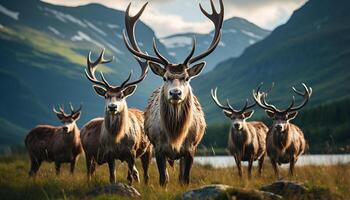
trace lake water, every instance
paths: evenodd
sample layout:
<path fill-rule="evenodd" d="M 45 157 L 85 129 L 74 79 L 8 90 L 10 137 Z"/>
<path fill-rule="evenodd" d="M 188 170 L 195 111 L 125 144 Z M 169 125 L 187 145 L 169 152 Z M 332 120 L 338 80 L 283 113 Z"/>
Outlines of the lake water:
<path fill-rule="evenodd" d="M 343 164 L 350 163 L 350 154 L 344 154 L 340 155 L 302 155 L 298 160 L 296 164 L 296 166 L 312 165 L 330 165 Z M 226 167 L 230 167 L 235 166 L 235 162 L 233 156 L 196 156 L 194 162 L 201 165 L 210 165 L 214 167 L 215 168 Z M 266 163 L 270 164 L 268 157 L 265 160 L 265 165 Z M 247 162 L 243 162 L 243 165 L 247 165 Z M 254 165 L 257 165 L 257 162 L 254 162 Z M 285 165 L 281 165 L 284 166 L 288 166 L 286 163 Z"/>

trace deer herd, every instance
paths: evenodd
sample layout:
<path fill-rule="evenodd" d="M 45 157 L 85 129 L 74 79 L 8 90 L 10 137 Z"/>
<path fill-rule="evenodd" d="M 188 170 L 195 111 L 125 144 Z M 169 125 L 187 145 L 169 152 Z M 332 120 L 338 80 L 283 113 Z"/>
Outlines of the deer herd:
<path fill-rule="evenodd" d="M 86 78 L 92 83 L 94 92 L 105 99 L 104 117 L 92 119 L 79 131 L 76 122 L 81 114 L 81 107 L 76 110 L 70 105 L 71 113 L 66 115 L 63 106 L 53 110 L 63 125 L 58 127 L 46 125 L 40 125 L 31 130 L 25 139 L 25 144 L 29 153 L 31 164 L 29 175 L 34 177 L 43 161 L 54 162 L 59 175 L 61 163 L 70 163 L 70 172 L 73 173 L 78 156 L 84 151 L 86 161 L 87 179 L 90 180 L 98 165 L 108 164 L 111 184 L 116 182 L 116 160 L 125 161 L 128 167 L 127 178 L 128 183 L 132 184 L 133 180 L 139 181 L 139 173 L 135 165 L 136 159 L 140 158 L 143 171 L 143 179 L 146 184 L 149 179 L 148 169 L 154 154 L 159 174 L 159 182 L 160 186 L 166 186 L 169 180 L 167 169 L 167 164 L 173 166 L 175 160 L 179 160 L 179 183 L 188 185 L 190 181 L 190 174 L 197 148 L 205 132 L 206 124 L 202 108 L 190 85 L 190 80 L 199 75 L 205 66 L 203 59 L 215 50 L 220 41 L 224 15 L 224 8 L 223 1 L 219 0 L 220 4 L 219 13 L 211 0 L 212 15 L 199 4 L 201 12 L 214 24 L 215 29 L 213 39 L 206 51 L 194 56 L 196 43 L 193 38 L 192 48 L 183 62 L 179 63 L 172 63 L 159 52 L 155 40 L 153 40 L 153 49 L 156 56 L 152 56 L 141 50 L 135 36 L 135 26 L 146 7 L 147 2 L 134 17 L 129 14 L 131 4 L 126 8 L 125 20 L 124 41 L 127 48 L 140 65 L 141 73 L 138 79 L 131 81 L 132 72 L 119 86 L 113 86 L 109 84 L 101 72 L 98 80 L 95 73 L 98 66 L 113 61 L 104 58 L 104 49 L 95 61 L 91 61 L 91 53 L 87 56 Z M 307 104 L 312 93 L 312 89 L 303 84 L 303 92 L 292 88 L 296 94 L 303 97 L 302 103 L 296 106 L 294 95 L 291 103 L 286 109 L 282 110 L 267 102 L 267 95 L 273 87 L 265 92 L 261 91 L 261 84 L 253 92 L 254 103 L 249 103 L 248 98 L 242 109 L 236 109 L 227 101 L 225 105 L 220 102 L 217 95 L 217 88 L 211 91 L 212 98 L 215 103 L 231 121 L 231 126 L 228 136 L 228 149 L 234 158 L 238 169 L 238 175 L 242 177 L 242 161 L 248 161 L 248 177 L 251 177 L 252 166 L 254 161 L 258 160 L 258 171 L 261 175 L 263 163 L 267 153 L 277 177 L 279 177 L 278 165 L 290 163 L 290 175 L 293 175 L 295 163 L 300 155 L 304 152 L 306 144 L 303 133 L 300 128 L 289 122 L 297 116 L 299 110 Z M 127 104 L 127 98 L 135 92 L 138 84 L 146 78 L 149 68 L 156 75 L 164 80 L 163 84 L 153 92 L 149 99 L 145 111 L 129 108 Z M 252 109 L 256 104 L 265 111 L 268 117 L 272 119 L 272 124 L 269 128 L 261 121 L 246 121 L 255 113 Z"/>

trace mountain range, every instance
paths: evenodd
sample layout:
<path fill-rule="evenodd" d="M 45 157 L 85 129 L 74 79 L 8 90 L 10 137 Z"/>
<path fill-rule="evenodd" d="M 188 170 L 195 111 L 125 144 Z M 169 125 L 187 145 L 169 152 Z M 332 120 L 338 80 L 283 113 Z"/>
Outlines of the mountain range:
<path fill-rule="evenodd" d="M 204 68 L 204 72 L 207 72 L 211 70 L 220 62 L 229 58 L 238 57 L 247 47 L 252 45 L 258 42 L 263 39 L 270 34 L 270 31 L 263 29 L 252 23 L 242 18 L 234 17 L 226 20 L 225 21 L 222 28 L 222 37 L 218 47 L 215 51 L 206 58 L 206 67 Z M 192 46 L 192 38 L 195 37 L 196 41 L 196 52 L 201 52 L 205 51 L 208 47 L 211 40 L 214 34 L 214 30 L 207 34 L 187 33 L 177 34 L 165 37 L 160 39 L 167 49 L 170 55 L 176 57 L 177 61 L 180 62 L 184 60 L 188 54 Z"/>

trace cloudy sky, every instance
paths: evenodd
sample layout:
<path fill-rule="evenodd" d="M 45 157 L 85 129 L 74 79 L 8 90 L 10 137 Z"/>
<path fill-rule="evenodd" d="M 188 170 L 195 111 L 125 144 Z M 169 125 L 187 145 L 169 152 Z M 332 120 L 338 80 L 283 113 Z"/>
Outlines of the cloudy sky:
<path fill-rule="evenodd" d="M 204 8 L 210 11 L 210 5 L 209 0 L 148 0 L 149 4 L 141 19 L 145 23 L 154 29 L 158 37 L 161 37 L 177 33 L 188 32 L 194 32 L 207 33 L 213 28 L 208 19 L 204 17 L 199 8 L 198 3 L 202 3 Z M 271 30 L 287 21 L 293 12 L 295 10 L 302 6 L 307 0 L 224 0 L 225 8 L 225 19 L 235 16 L 244 18 L 258 25 L 263 28 Z M 74 6 L 82 5 L 90 3 L 99 3 L 109 7 L 121 10 L 125 10 L 130 0 L 47 0 L 43 0 L 43 1 L 59 5 Z M 132 5 L 131 14 L 135 13 L 143 4 L 146 0 L 133 0 Z M 218 8 L 218 0 L 214 0 L 214 1 Z"/>

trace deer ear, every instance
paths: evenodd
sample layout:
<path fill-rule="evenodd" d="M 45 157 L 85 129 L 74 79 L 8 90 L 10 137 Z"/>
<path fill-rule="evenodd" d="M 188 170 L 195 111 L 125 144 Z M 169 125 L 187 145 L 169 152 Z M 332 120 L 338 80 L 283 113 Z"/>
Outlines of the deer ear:
<path fill-rule="evenodd" d="M 193 78 L 194 77 L 195 77 L 200 74 L 204 67 L 206 63 L 204 62 L 205 61 L 201 62 L 188 69 L 187 71 L 189 75 L 189 77 Z"/>
<path fill-rule="evenodd" d="M 133 85 L 129 86 L 123 90 L 123 94 L 124 98 L 129 96 L 132 95 L 135 91 L 137 87 L 137 85 Z"/>
<path fill-rule="evenodd" d="M 80 116 L 81 116 L 81 112 L 76 112 L 78 113 L 74 113 L 72 117 L 74 120 L 79 120 Z"/>
<path fill-rule="evenodd" d="M 105 97 L 106 91 L 107 90 L 99 86 L 95 85 L 93 85 L 93 88 L 97 94 L 103 97 Z"/>
<path fill-rule="evenodd" d="M 292 112 L 287 114 L 287 119 L 290 120 L 294 119 L 297 115 L 299 113 L 296 111 Z"/>
<path fill-rule="evenodd" d="M 253 115 L 254 111 L 255 110 L 251 110 L 251 111 L 244 112 L 243 115 L 245 119 L 248 119 Z"/>
<path fill-rule="evenodd" d="M 231 119 L 232 115 L 233 114 L 229 111 L 225 110 L 223 110 L 223 112 L 227 117 Z"/>
<path fill-rule="evenodd" d="M 269 118 L 273 118 L 275 115 L 275 113 L 269 110 L 265 110 L 266 113 Z"/>
<path fill-rule="evenodd" d="M 162 66 L 156 63 L 149 61 L 149 65 L 154 74 L 158 75 L 159 76 L 163 77 L 166 71 Z"/>

